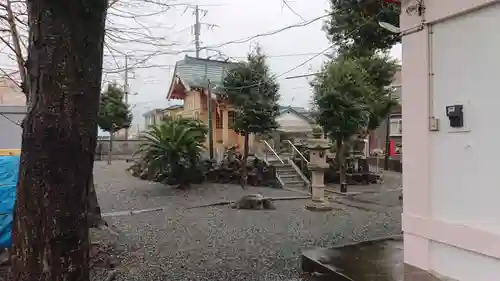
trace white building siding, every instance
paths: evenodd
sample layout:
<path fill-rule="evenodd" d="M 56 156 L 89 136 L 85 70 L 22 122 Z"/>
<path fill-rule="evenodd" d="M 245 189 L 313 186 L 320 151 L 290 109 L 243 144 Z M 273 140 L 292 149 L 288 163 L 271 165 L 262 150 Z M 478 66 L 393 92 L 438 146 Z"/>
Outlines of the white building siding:
<path fill-rule="evenodd" d="M 21 147 L 22 128 L 20 126 L 25 116 L 26 110 L 24 106 L 0 106 L 0 149 L 20 149 Z"/>
<path fill-rule="evenodd" d="M 287 131 L 293 132 L 291 131 L 302 132 L 310 132 L 312 129 L 312 125 L 306 120 L 292 111 L 284 111 L 281 115 L 276 118 L 276 120 L 279 126 L 279 130 L 289 132 Z"/>
<path fill-rule="evenodd" d="M 500 36 L 497 31 L 500 24 L 500 3 L 486 8 L 434 24 L 431 39 L 431 54 L 432 68 L 431 91 L 432 95 L 431 108 L 432 115 L 440 119 L 440 130 L 430 134 L 430 190 L 432 219 L 451 224 L 468 226 L 480 230 L 500 235 L 500 205 L 497 201 L 500 197 L 500 188 L 497 183 L 500 132 L 497 114 L 500 101 L 498 86 L 500 58 Z M 432 270 L 449 277 L 462 281 L 484 281 L 497 280 L 500 275 L 500 260 L 434 241 L 430 243 L 430 266 Z M 445 107 L 450 105 L 464 105 L 464 129 L 451 129 Z"/>

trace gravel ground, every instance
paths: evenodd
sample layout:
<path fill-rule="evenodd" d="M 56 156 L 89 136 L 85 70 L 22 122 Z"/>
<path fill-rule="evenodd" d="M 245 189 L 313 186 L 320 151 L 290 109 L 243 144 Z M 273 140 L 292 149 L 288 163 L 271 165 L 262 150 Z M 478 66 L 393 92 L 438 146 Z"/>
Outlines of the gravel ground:
<path fill-rule="evenodd" d="M 364 240 L 401 232 L 401 207 L 392 199 L 384 203 L 376 194 L 363 194 L 364 197 L 336 198 L 335 211 L 326 213 L 308 212 L 303 207 L 308 200 L 276 201 L 277 210 L 263 211 L 233 210 L 226 206 L 188 209 L 186 207 L 240 198 L 243 194 L 260 192 L 265 196 L 296 196 L 300 194 L 278 189 L 249 187 L 245 192 L 239 186 L 211 184 L 193 187 L 190 191 L 179 191 L 160 185 L 138 180 L 123 171 L 129 165 L 118 161 L 109 166 L 97 161 L 94 175 L 101 206 L 104 212 L 163 207 L 163 211 L 151 212 L 130 216 L 107 217 L 108 221 L 126 237 L 121 243 L 136 245 L 135 250 L 123 254 L 123 272 L 117 276 L 117 280 L 143 281 L 177 280 L 210 281 L 241 280 L 261 281 L 268 280 L 299 280 L 300 267 L 299 260 L 300 252 L 308 248 L 332 246 L 339 243 Z M 348 206 L 352 205 L 379 206 L 379 208 L 363 208 Z"/>

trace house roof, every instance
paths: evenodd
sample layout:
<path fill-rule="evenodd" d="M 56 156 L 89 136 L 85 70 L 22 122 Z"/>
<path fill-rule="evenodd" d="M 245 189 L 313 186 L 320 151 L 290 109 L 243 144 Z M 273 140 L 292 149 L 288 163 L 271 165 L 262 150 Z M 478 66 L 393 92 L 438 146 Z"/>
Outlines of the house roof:
<path fill-rule="evenodd" d="M 311 124 L 314 124 L 315 122 L 314 118 L 312 116 L 312 112 L 302 107 L 282 106 L 280 106 L 280 113 L 283 114 L 287 112 L 293 113 L 302 118 Z"/>
<path fill-rule="evenodd" d="M 222 85 L 224 77 L 228 70 L 236 66 L 238 64 L 236 63 L 224 61 L 205 59 L 190 57 L 186 55 L 184 59 L 176 62 L 172 81 L 167 96 L 169 99 L 175 83 L 180 82 L 186 89 L 195 88 L 207 88 L 205 77 L 213 84 L 213 88 L 220 88 Z"/>
<path fill-rule="evenodd" d="M 143 117 L 151 116 L 155 116 L 154 115 L 163 113 L 163 109 L 155 108 L 157 109 L 153 109 L 148 111 L 143 114 Z"/>
<path fill-rule="evenodd" d="M 183 108 L 183 105 L 172 105 L 168 107 L 164 109 L 163 110 L 163 111 L 174 110 Z"/>

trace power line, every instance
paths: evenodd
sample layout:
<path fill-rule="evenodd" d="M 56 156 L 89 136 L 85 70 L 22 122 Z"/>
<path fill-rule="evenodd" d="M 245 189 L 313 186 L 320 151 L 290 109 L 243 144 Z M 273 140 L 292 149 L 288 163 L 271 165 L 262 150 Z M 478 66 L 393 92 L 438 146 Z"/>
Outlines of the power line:
<path fill-rule="evenodd" d="M 324 54 L 329 50 L 334 48 L 336 44 L 333 44 L 328 47 L 320 52 L 314 55 L 313 57 L 309 58 L 303 62 L 292 68 L 280 74 L 273 77 L 275 79 L 279 78 L 297 69 L 316 58 L 317 57 Z M 249 88 L 258 86 L 263 82 L 259 82 L 253 84 L 239 87 L 227 88 L 224 89 L 235 90 Z M 370 22 L 368 19 L 367 21 L 360 25 L 345 36 L 347 37 L 349 36 Z M 382 11 L 373 16 L 373 18 L 375 18 L 380 14 L 382 13 Z"/>
<path fill-rule="evenodd" d="M 204 50 L 209 50 L 223 47 L 228 45 L 235 44 L 241 44 L 246 43 L 252 40 L 257 38 L 271 36 L 294 28 L 303 27 L 311 24 L 331 15 L 330 13 L 329 13 L 310 20 L 296 24 L 289 25 L 276 30 L 271 31 L 257 34 L 252 36 L 246 37 L 241 39 L 228 41 L 221 43 L 193 49 L 187 49 L 176 51 L 157 51 L 149 55 L 145 58 L 136 63 L 129 68 L 137 68 L 139 64 L 143 63 L 147 61 L 153 57 L 159 55 L 176 55 Z M 106 71 L 109 73 L 115 73 L 122 72 L 125 70 L 123 69 L 112 71 Z M 296 56 L 294 55 L 277 55 L 275 56 L 267 56 L 270 57 L 277 57 L 284 56 L 282 57 L 291 56 Z M 188 8 L 192 8 L 192 6 L 188 6 Z M 307 54 L 299 54 L 302 55 L 309 55 Z M 214 24 L 210 26 L 215 26 Z"/>
<path fill-rule="evenodd" d="M 222 43 L 207 46 L 203 47 L 200 47 L 200 50 L 221 48 L 228 45 L 235 44 L 241 44 L 246 43 L 254 39 L 264 37 L 270 36 L 292 29 L 300 27 L 304 27 L 309 25 L 331 15 L 332 14 L 328 13 L 305 22 L 303 22 L 286 26 L 279 29 L 267 32 L 261 33 L 251 36 L 240 39 L 227 41 Z M 196 52 L 196 49 L 185 49 L 183 50 L 174 51 L 160 52 L 156 53 L 160 55 L 162 54 L 169 55 L 176 55 L 189 52 Z"/>
<path fill-rule="evenodd" d="M 311 74 L 307 74 L 294 76 L 285 77 L 284 79 L 288 80 L 293 79 L 306 77 L 315 76 L 321 73 L 309 73 Z"/>
<path fill-rule="evenodd" d="M 2 113 L 0 113 L 0 117 L 1 116 L 12 123 L 20 127 L 22 127 L 21 123 L 19 123 L 13 120 L 6 115 Z"/>
<path fill-rule="evenodd" d="M 282 0 L 284 6 L 285 6 L 294 14 L 300 18 L 304 21 L 306 21 L 299 13 L 294 10 L 288 2 L 287 0 Z"/>
<path fill-rule="evenodd" d="M 311 61 L 317 57 L 326 53 L 326 52 L 336 46 L 333 44 L 331 45 L 322 51 L 320 52 L 308 59 L 296 66 L 292 68 L 287 71 L 282 73 L 276 77 L 280 77 L 285 75 L 297 69 Z"/>
<path fill-rule="evenodd" d="M 266 58 L 275 58 L 290 57 L 307 56 L 314 55 L 317 53 L 292 53 L 290 54 L 269 55 L 266 55 Z M 248 56 L 236 56 L 232 58 L 245 58 Z"/>
<path fill-rule="evenodd" d="M 316 58 L 321 55 L 325 53 L 329 50 L 335 47 L 334 43 L 325 49 L 318 53 L 314 54 L 314 56 L 309 58 L 296 66 L 288 70 L 273 77 L 274 79 L 278 79 L 283 76 L 297 69 Z M 227 90 L 235 90 L 249 88 L 255 87 L 260 85 L 262 83 L 260 82 L 254 84 L 238 87 L 224 88 Z M 280 78 L 286 80 L 286 76 L 285 78 Z"/>

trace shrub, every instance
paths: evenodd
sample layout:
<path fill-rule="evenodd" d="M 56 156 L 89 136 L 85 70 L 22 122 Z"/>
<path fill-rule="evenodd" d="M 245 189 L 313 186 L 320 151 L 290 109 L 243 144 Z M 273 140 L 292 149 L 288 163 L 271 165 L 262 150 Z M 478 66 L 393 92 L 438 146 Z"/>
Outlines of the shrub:
<path fill-rule="evenodd" d="M 199 120 L 166 118 L 163 121 L 156 125 L 151 126 L 146 133 L 142 135 L 143 142 L 136 153 L 141 155 L 141 160 L 142 174 L 141 178 L 145 177 L 181 187 L 186 187 L 192 183 L 198 183 L 203 181 L 203 174 L 201 170 L 200 160 L 207 131 L 206 127 Z"/>

